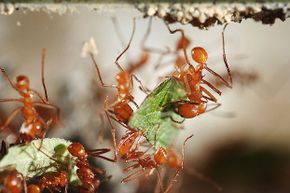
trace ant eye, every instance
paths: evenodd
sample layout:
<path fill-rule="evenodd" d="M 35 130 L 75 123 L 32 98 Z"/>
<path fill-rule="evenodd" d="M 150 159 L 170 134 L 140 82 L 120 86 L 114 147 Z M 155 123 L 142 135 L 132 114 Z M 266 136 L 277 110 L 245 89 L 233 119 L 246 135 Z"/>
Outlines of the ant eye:
<path fill-rule="evenodd" d="M 21 76 L 17 76 L 16 81 L 16 85 L 19 90 L 24 90 L 29 88 L 29 80 L 26 76 L 20 75 Z"/>
<path fill-rule="evenodd" d="M 192 59 L 196 62 L 200 64 L 202 64 L 206 63 L 207 59 L 208 59 L 208 55 L 205 49 L 201 47 L 194 47 L 191 51 Z"/>

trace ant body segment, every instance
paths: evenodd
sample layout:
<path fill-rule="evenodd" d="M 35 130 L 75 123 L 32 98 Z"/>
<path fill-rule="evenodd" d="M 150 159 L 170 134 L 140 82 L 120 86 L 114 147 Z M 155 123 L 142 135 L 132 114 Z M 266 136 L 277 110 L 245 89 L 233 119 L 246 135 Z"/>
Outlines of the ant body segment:
<path fill-rule="evenodd" d="M 7 98 L 9 99 L 0 99 L 0 102 L 19 102 L 23 104 L 23 106 L 19 107 L 12 111 L 12 112 L 0 129 L 1 130 L 5 129 L 20 111 L 23 116 L 25 121 L 21 126 L 19 133 L 20 142 L 28 142 L 38 137 L 43 138 L 48 130 L 50 125 L 55 118 L 52 118 L 46 122 L 47 121 L 43 120 L 36 110 L 35 106 L 52 109 L 56 110 L 57 115 L 56 121 L 59 117 L 59 108 L 56 106 L 48 102 L 48 98 L 47 91 L 44 80 L 44 67 L 45 49 L 43 49 L 42 58 L 42 82 L 45 94 L 45 98 L 42 97 L 40 93 L 30 87 L 30 83 L 28 77 L 23 75 L 16 76 L 16 83 L 13 83 L 9 77 L 4 69 L 0 67 L 1 72 L 5 78 L 10 84 L 13 89 L 17 91 L 21 98 L 17 99 Z M 32 100 L 35 94 L 41 101 L 40 102 Z"/>

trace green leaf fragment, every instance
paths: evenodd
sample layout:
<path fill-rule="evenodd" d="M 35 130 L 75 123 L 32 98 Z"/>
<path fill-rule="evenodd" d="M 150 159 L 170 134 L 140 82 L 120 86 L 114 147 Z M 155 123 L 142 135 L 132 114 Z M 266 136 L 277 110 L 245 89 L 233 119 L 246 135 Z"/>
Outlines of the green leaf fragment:
<path fill-rule="evenodd" d="M 129 122 L 129 126 L 138 130 L 144 131 L 144 135 L 149 142 L 156 148 L 162 147 L 166 148 L 173 142 L 177 135 L 180 129 L 181 125 L 171 120 L 183 120 L 179 115 L 175 113 L 173 108 L 166 108 L 173 105 L 173 102 L 184 100 L 188 99 L 187 98 L 186 92 L 181 84 L 176 80 L 171 78 L 164 81 L 155 89 L 146 98 L 140 106 L 134 113 L 132 117 Z"/>
<path fill-rule="evenodd" d="M 15 167 L 18 172 L 22 173 L 22 174 L 27 180 L 36 176 L 40 176 L 47 172 L 56 172 L 62 170 L 64 170 L 68 172 L 70 178 L 69 182 L 75 182 L 79 180 L 76 174 L 76 166 L 74 165 L 75 159 L 67 150 L 67 147 L 72 143 L 66 140 L 55 138 L 44 138 L 41 145 L 41 140 L 34 140 L 28 144 L 22 144 L 13 146 L 8 149 L 8 153 L 0 161 L 0 168 L 8 167 L 11 166 Z"/>

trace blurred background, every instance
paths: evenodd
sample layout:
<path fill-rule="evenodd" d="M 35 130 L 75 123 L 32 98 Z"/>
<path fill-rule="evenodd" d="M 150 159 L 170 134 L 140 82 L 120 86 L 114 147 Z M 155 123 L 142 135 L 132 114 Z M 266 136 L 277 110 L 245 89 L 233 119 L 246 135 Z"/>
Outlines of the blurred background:
<path fill-rule="evenodd" d="M 183 140 L 191 134 L 195 135 L 186 146 L 185 168 L 172 192 L 182 192 L 186 193 L 197 192 L 251 192 L 255 193 L 290 192 L 290 127 L 290 103 L 289 96 L 290 92 L 289 63 L 290 21 L 277 21 L 273 26 L 263 25 L 250 20 L 246 20 L 238 24 L 234 23 L 228 26 L 225 33 L 227 58 L 234 75 L 234 89 L 220 88 L 223 93 L 218 99 L 222 106 L 216 110 L 202 115 L 191 120 L 186 120 L 175 144 L 179 152 Z M 80 56 L 83 43 L 93 37 L 96 42 L 98 53 L 96 58 L 106 83 L 114 83 L 118 70 L 114 63 L 115 58 L 124 48 L 123 42 L 128 43 L 132 30 L 132 18 L 137 17 L 135 34 L 130 48 L 120 62 L 124 66 L 130 62 L 138 60 L 142 51 L 140 45 L 148 25 L 148 19 L 143 19 L 138 11 L 130 7 L 93 11 L 80 6 L 78 13 L 59 15 L 40 12 L 17 12 L 9 16 L 0 15 L 0 63 L 8 72 L 12 79 L 21 74 L 27 75 L 31 82 L 31 87 L 43 93 L 41 85 L 41 52 L 43 47 L 47 49 L 45 64 L 45 77 L 50 101 L 61 108 L 62 128 L 56 128 L 49 133 L 50 138 L 54 136 L 81 141 L 89 148 L 111 147 L 109 128 L 102 141 L 97 137 L 102 124 L 98 114 L 103 111 L 103 103 L 107 95 L 112 96 L 115 90 L 101 88 L 91 60 Z M 188 25 L 173 24 L 171 28 L 182 28 L 191 40 L 191 46 L 202 46 L 209 52 L 208 66 L 225 75 L 226 70 L 222 59 L 221 26 L 212 27 L 207 30 L 201 30 Z M 136 180 L 127 184 L 119 183 L 125 176 L 120 165 L 106 162 L 99 162 L 114 177 L 102 186 L 101 192 L 154 192 L 155 178 Z M 164 58 L 164 65 L 157 69 L 154 68 L 158 58 L 158 54 L 152 54 L 148 63 L 136 70 L 136 74 L 149 89 L 153 89 L 161 82 L 160 77 L 168 75 L 174 68 L 170 56 Z M 164 23 L 159 19 L 153 19 L 152 29 L 145 46 L 164 50 L 168 47 L 174 49 L 180 34 L 170 35 Z M 16 93 L 1 76 L 0 81 L 0 98 L 18 97 Z M 16 104 L 2 103 L 0 107 L 1 121 L 4 121 Z M 147 95 L 135 88 L 134 95 L 139 105 Z M 117 19 L 122 39 L 121 41 L 112 21 L 112 16 Z M 10 130 L 18 130 L 21 122 L 17 120 L 10 125 Z M 123 127 L 117 127 L 119 139 L 124 131 Z"/>

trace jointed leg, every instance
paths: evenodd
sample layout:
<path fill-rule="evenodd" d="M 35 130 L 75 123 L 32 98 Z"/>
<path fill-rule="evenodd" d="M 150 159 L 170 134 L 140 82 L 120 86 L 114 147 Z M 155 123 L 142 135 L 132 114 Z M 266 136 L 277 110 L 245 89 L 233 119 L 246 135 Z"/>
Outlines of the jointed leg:
<path fill-rule="evenodd" d="M 186 39 L 184 31 L 181 29 L 176 29 L 174 30 L 170 29 L 169 25 L 167 22 L 166 25 L 170 33 L 173 34 L 177 32 L 180 32 L 182 37 L 182 39 Z M 185 43 L 183 40 L 183 50 L 185 59 L 188 64 L 190 64 L 188 56 L 186 50 Z"/>
<path fill-rule="evenodd" d="M 16 87 L 9 77 L 7 73 L 4 68 L 0 67 L 0 69 L 5 79 L 8 81 L 12 88 L 14 88 L 18 93 L 19 91 L 17 87 Z"/>
<path fill-rule="evenodd" d="M 151 91 L 143 85 L 140 79 L 138 79 L 138 77 L 136 75 L 132 74 L 131 76 L 141 85 L 139 87 L 141 91 L 143 91 L 147 96 Z M 132 84 L 133 86 L 133 82 L 132 80 Z"/>
<path fill-rule="evenodd" d="M 209 100 L 214 101 L 212 102 L 217 102 L 216 96 L 215 98 L 208 90 L 201 86 L 200 88 L 202 92 L 203 92 L 208 96 L 202 96 Z"/>
<path fill-rule="evenodd" d="M 116 157 L 112 159 L 104 156 L 100 154 L 104 154 L 112 150 L 108 149 L 109 148 L 103 148 L 101 149 L 89 150 L 87 151 L 89 155 L 103 159 L 109 161 L 114 162 L 116 161 Z"/>
<path fill-rule="evenodd" d="M 21 102 L 22 104 L 22 100 L 20 99 L 6 98 L 4 99 L 0 99 L 0 102 Z"/>
<path fill-rule="evenodd" d="M 114 150 L 114 158 L 112 160 L 116 161 L 117 159 L 117 148 L 116 135 L 116 131 L 113 125 L 109 115 L 107 111 L 105 111 L 106 116 L 108 121 L 111 128 L 111 132 L 113 144 Z"/>
<path fill-rule="evenodd" d="M 185 149 L 186 142 L 191 138 L 194 136 L 193 135 L 189 135 L 191 136 L 187 137 L 183 143 L 182 150 L 182 157 L 181 166 L 176 170 L 175 174 L 171 180 L 170 180 L 169 184 L 164 192 L 165 193 L 169 193 L 172 188 L 173 184 L 176 182 L 179 175 L 182 170 L 183 170 L 184 166 Z"/>
<path fill-rule="evenodd" d="M 45 59 L 46 55 L 46 50 L 47 49 L 43 48 L 42 53 L 41 68 L 41 75 L 42 83 L 45 95 L 46 102 L 48 102 L 48 95 L 46 85 L 45 83 L 44 72 Z"/>
<path fill-rule="evenodd" d="M 90 56 L 96 69 L 98 77 L 101 83 L 102 87 L 107 87 L 116 88 L 116 86 L 114 85 L 105 84 L 103 81 L 100 71 L 100 70 L 96 61 L 93 54 L 90 54 Z"/>
<path fill-rule="evenodd" d="M 221 95 L 221 91 L 214 86 L 210 83 L 204 79 L 202 79 L 202 83 L 204 83 L 208 86 L 214 91 L 218 94 Z"/>
<path fill-rule="evenodd" d="M 136 26 L 135 22 L 135 18 L 133 18 L 133 30 L 128 44 L 125 48 L 117 57 L 115 61 L 115 63 L 121 71 L 125 71 L 124 70 L 121 66 L 118 61 L 119 61 L 119 60 L 122 56 L 129 48 L 131 44 L 135 31 L 135 26 Z"/>
<path fill-rule="evenodd" d="M 14 109 L 10 115 L 8 117 L 4 123 L 0 128 L 0 131 L 5 129 L 15 117 L 21 110 L 21 107 L 17 107 L 19 108 Z"/>
<path fill-rule="evenodd" d="M 56 112 L 56 121 L 59 122 L 60 120 L 60 108 L 58 106 L 51 104 L 46 104 L 39 102 L 33 102 L 33 105 L 49 109 L 54 109 Z"/>
<path fill-rule="evenodd" d="M 226 28 L 228 24 L 225 24 L 223 28 L 222 35 L 222 42 L 223 54 L 223 58 L 227 71 L 229 79 L 229 83 L 228 83 L 230 88 L 232 88 L 233 80 L 232 82 L 232 77 L 228 62 L 227 63 L 227 59 L 225 49 L 225 40 L 224 33 Z"/>
<path fill-rule="evenodd" d="M 205 66 L 205 69 L 213 75 L 219 78 L 227 87 L 232 88 L 232 84 L 231 86 L 232 83 L 227 82 L 224 78 L 213 70 L 207 66 Z"/>

